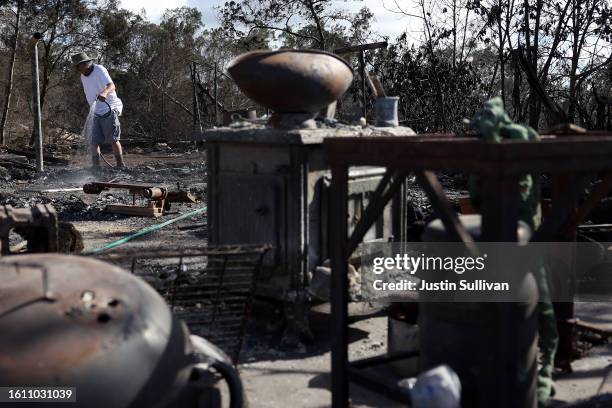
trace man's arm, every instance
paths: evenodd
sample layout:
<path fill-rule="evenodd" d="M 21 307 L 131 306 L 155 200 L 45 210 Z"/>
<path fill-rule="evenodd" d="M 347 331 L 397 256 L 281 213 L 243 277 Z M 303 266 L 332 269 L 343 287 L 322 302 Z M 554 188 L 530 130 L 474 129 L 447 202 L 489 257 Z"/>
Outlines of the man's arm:
<path fill-rule="evenodd" d="M 99 93 L 98 98 L 101 101 L 105 101 L 106 98 L 108 94 L 116 89 L 114 84 L 113 82 L 109 82 L 104 89 Z"/>

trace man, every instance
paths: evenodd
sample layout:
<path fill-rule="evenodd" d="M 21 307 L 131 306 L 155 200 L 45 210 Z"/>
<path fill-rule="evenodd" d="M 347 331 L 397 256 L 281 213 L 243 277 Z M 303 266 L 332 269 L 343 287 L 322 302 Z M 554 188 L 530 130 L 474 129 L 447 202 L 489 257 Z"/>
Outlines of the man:
<path fill-rule="evenodd" d="M 91 142 L 92 165 L 94 169 L 100 166 L 100 144 L 111 144 L 118 168 L 124 168 L 123 154 L 120 142 L 120 126 L 119 117 L 122 113 L 123 105 L 117 95 L 115 86 L 106 69 L 101 65 L 93 63 L 92 59 L 88 57 L 86 53 L 79 53 L 72 56 L 72 63 L 81 74 L 81 80 L 87 101 L 90 106 L 96 101 L 93 122 L 93 132 Z"/>

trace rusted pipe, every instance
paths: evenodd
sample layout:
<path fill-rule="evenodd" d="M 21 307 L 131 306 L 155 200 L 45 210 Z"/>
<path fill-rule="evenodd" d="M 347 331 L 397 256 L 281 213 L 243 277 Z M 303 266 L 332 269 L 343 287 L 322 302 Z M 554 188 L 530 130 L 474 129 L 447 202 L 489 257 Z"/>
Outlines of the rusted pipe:
<path fill-rule="evenodd" d="M 152 199 L 162 199 L 166 197 L 167 195 L 167 190 L 164 188 L 154 187 L 150 187 L 152 188 L 148 188 L 144 189 L 143 194 L 145 198 Z"/>

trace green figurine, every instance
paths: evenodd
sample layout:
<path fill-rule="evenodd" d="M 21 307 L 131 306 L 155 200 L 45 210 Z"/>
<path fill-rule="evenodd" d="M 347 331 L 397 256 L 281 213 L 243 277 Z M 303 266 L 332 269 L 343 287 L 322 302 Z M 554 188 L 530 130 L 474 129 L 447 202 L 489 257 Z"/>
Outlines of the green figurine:
<path fill-rule="evenodd" d="M 554 393 L 552 375 L 554 367 L 554 361 L 558 343 L 557 325 L 549 290 L 546 265 L 542 265 L 536 275 L 539 294 L 539 300 L 537 309 L 539 330 L 541 358 L 538 376 L 538 402 L 541 407 Z M 504 139 L 539 141 L 539 136 L 535 130 L 529 126 L 513 123 L 503 107 L 503 102 L 499 96 L 485 102 L 483 109 L 476 114 L 469 124 L 479 132 L 479 136 L 488 141 L 499 142 Z M 527 223 L 534 232 L 541 224 L 540 183 L 539 176 L 527 174 L 519 178 L 520 193 L 519 218 Z M 473 175 L 469 180 L 469 190 L 475 208 L 479 208 L 480 195 L 479 178 Z"/>

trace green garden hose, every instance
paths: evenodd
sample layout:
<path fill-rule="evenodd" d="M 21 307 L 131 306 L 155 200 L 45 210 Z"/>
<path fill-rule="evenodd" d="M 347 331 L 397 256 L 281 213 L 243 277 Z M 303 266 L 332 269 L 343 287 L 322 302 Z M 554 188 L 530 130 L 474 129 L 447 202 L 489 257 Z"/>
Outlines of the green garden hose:
<path fill-rule="evenodd" d="M 110 249 L 115 248 L 128 242 L 134 239 L 158 230 L 169 225 L 178 221 L 198 215 L 207 211 L 207 206 L 200 208 L 182 215 L 176 218 L 157 224 L 147 227 L 138 231 L 118 240 L 103 246 L 87 251 L 83 252 L 82 255 L 90 255 L 102 252 Z"/>

